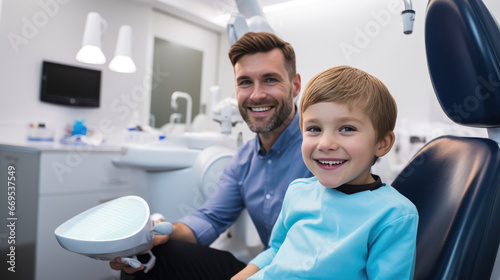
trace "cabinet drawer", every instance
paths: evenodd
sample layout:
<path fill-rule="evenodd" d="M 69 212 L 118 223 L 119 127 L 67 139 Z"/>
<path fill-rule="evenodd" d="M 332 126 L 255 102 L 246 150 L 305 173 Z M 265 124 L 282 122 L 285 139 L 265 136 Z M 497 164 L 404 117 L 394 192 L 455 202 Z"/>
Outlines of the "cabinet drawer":
<path fill-rule="evenodd" d="M 98 152 L 88 153 L 66 152 L 49 152 L 41 154 L 40 163 L 40 183 L 39 190 L 41 194 L 48 193 L 62 193 L 80 191 L 97 191 L 110 190 L 118 188 L 133 188 L 133 177 L 134 170 L 118 168 L 113 165 L 111 160 L 120 154 L 117 152 Z"/>

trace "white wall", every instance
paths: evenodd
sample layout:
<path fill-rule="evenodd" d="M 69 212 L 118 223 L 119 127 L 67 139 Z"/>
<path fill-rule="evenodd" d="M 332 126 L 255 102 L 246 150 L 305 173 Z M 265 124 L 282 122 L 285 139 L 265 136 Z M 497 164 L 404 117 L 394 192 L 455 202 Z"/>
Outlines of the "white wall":
<path fill-rule="evenodd" d="M 152 76 L 153 27 L 151 6 L 168 11 L 174 11 L 198 24 L 222 33 L 215 79 L 221 87 L 221 98 L 234 95 L 234 82 L 233 71 L 227 56 L 229 47 L 223 30 L 216 27 L 219 22 L 207 22 L 210 18 L 224 13 L 231 9 L 226 1 L 195 5 L 198 1 L 190 0 L 186 8 L 175 1 L 166 0 L 159 2 L 151 0 L 131 1 L 117 0 L 45 0 L 31 1 L 27 0 L 5 1 L 0 0 L 0 62 L 0 96 L 4 98 L 0 104 L 0 141 L 24 139 L 24 131 L 30 122 L 42 122 L 62 126 L 79 119 L 86 119 L 88 126 L 101 130 L 112 140 L 120 135 L 119 131 L 125 127 L 134 109 L 139 109 L 143 123 L 147 122 L 149 111 L 149 87 Z M 315 73 L 336 65 L 349 64 L 362 69 L 380 78 L 389 88 L 399 104 L 399 120 L 451 123 L 443 113 L 434 95 L 428 74 L 424 48 L 424 16 L 427 1 L 413 1 L 416 17 L 414 33 L 408 36 L 402 34 L 400 13 L 402 5 L 400 0 L 352 0 L 346 1 L 311 0 L 303 2 L 308 4 L 266 14 L 276 33 L 292 44 L 296 50 L 298 69 L 302 76 L 303 86 Z M 43 59 L 85 67 L 101 69 L 103 74 L 101 107 L 97 109 L 79 109 L 39 102 L 40 68 Z M 130 24 L 134 30 L 133 57 L 138 69 L 136 74 L 120 74 L 108 70 L 106 66 L 89 66 L 76 62 L 74 57 L 81 43 L 86 16 L 89 11 L 99 12 L 108 22 L 108 30 L 103 39 L 103 51 L 110 62 L 114 51 L 118 30 L 121 24 Z M 484 0 L 496 18 L 500 18 L 500 2 L 496 0 Z M 189 7 L 197 7 L 196 13 L 190 13 Z M 17 36 L 14 44 L 9 40 L 9 36 Z M 156 73 L 156 78 L 161 78 L 161 73 Z M 481 135 L 481 129 L 473 132 Z M 10 133 L 14 128 L 18 134 Z"/>
<path fill-rule="evenodd" d="M 277 34 L 294 47 L 297 58 L 297 70 L 301 74 L 303 88 L 312 76 L 325 69 L 340 65 L 350 65 L 366 71 L 382 80 L 390 90 L 398 105 L 398 121 L 396 127 L 396 147 L 374 167 L 375 173 L 381 175 L 384 181 L 391 182 L 423 143 L 410 144 L 409 140 L 410 136 L 418 136 L 428 141 L 445 134 L 487 137 L 486 129 L 463 127 L 451 122 L 443 112 L 434 94 L 427 67 L 424 32 L 427 1 L 413 0 L 413 7 L 416 12 L 414 31 L 412 35 L 403 35 L 401 13 L 403 9 L 403 0 L 301 0 L 296 2 L 302 4 L 295 7 L 266 13 L 266 17 Z M 234 92 L 234 80 L 225 80 L 227 76 L 233 77 L 232 68 L 227 58 L 228 45 L 222 43 L 219 81 L 222 89 L 229 93 Z M 485 0 L 484 2 L 497 19 L 500 19 L 500 0 Z"/>
<path fill-rule="evenodd" d="M 64 125 L 70 124 L 79 119 L 85 119 L 89 127 L 103 132 L 110 140 L 128 121 L 134 108 L 144 112 L 144 101 L 149 95 L 149 87 L 152 74 L 147 65 L 148 54 L 152 49 L 150 21 L 152 9 L 139 2 L 112 0 L 103 1 L 93 0 L 17 0 L 15 1 L 3 1 L 1 11 L 0 36 L 0 81 L 2 102 L 0 102 L 0 141 L 24 139 L 24 131 L 30 122 L 44 122 L 57 128 L 59 132 Z M 92 109 L 72 108 L 38 101 L 42 60 L 48 60 L 83 67 L 102 69 L 101 100 L 101 107 Z M 109 25 L 103 38 L 102 48 L 108 62 L 113 58 L 119 27 L 125 23 L 133 27 L 133 57 L 138 70 L 133 74 L 123 74 L 110 71 L 106 65 L 94 66 L 80 63 L 75 60 L 75 56 L 81 45 L 86 16 L 91 11 L 99 12 Z"/>
<path fill-rule="evenodd" d="M 317 0 L 313 1 L 296 1 L 303 4 L 295 7 L 266 13 L 266 17 L 277 34 L 292 44 L 296 52 L 298 72 L 302 75 L 303 87 L 311 77 L 322 70 L 339 65 L 350 65 L 366 71 L 382 80 L 387 86 L 397 101 L 399 110 L 398 119 L 422 122 L 442 122 L 453 125 L 442 111 L 435 96 L 428 73 L 425 49 L 424 31 L 426 6 L 428 1 L 413 1 L 413 7 L 416 12 L 414 31 L 412 35 L 404 35 L 402 31 L 402 21 L 400 13 L 403 9 L 403 0 L 354 0 L 344 1 Z M 223 43 L 221 57 L 220 82 L 223 89 L 235 88 L 232 80 L 222 80 L 229 75 L 233 75 L 230 63 L 227 59 L 227 49 Z M 486 4 L 497 18 L 500 18 L 500 4 L 498 0 L 484 0 Z M 470 129 L 474 134 L 485 135 L 484 129 Z"/>

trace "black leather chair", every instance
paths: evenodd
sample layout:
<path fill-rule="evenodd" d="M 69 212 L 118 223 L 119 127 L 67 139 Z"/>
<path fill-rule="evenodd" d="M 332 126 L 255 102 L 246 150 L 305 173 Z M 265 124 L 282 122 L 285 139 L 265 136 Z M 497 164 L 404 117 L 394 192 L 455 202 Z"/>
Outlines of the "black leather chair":
<path fill-rule="evenodd" d="M 419 151 L 392 184 L 397 189 L 414 203 L 419 211 L 420 219 L 417 237 L 417 253 L 415 279 L 490 279 L 500 241 L 500 151 L 498 141 L 490 139 L 444 136 L 431 141 Z M 498 134 L 500 123 L 500 28 L 481 0 L 431 0 L 427 6 L 425 36 L 429 71 L 435 92 L 441 106 L 450 119 L 462 125 L 487 128 L 491 139 Z"/>
<path fill-rule="evenodd" d="M 500 149 L 496 142 L 488 139 L 445 136 L 434 140 L 421 149 L 395 180 L 392 185 L 416 205 L 420 217 L 417 238 L 417 253 L 415 279 L 475 279 L 488 280 L 492 271 L 500 240 Z"/>

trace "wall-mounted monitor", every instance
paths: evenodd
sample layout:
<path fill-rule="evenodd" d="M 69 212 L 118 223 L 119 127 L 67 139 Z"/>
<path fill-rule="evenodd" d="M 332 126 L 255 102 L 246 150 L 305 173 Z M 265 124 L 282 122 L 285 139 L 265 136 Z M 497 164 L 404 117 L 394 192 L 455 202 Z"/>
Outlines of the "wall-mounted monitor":
<path fill-rule="evenodd" d="M 100 101 L 101 71 L 99 70 L 84 68 L 67 65 L 45 61 L 43 61 L 42 70 L 41 82 L 40 101 L 72 106 L 87 107 L 99 107 Z"/>

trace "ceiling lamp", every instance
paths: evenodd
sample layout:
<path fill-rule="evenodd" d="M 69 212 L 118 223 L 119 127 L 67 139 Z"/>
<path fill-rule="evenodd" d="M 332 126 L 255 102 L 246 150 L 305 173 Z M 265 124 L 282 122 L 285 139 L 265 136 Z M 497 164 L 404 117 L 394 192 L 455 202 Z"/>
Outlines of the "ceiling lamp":
<path fill-rule="evenodd" d="M 132 47 L 132 31 L 131 26 L 125 25 L 120 27 L 119 36 L 118 34 L 118 39 L 115 51 L 115 56 L 109 64 L 109 68 L 114 71 L 124 73 L 133 73 L 136 71 L 136 67 L 131 57 Z"/>
<path fill-rule="evenodd" d="M 76 56 L 77 61 L 85 63 L 94 64 L 103 64 L 107 61 L 101 49 L 101 42 L 102 34 L 106 31 L 107 27 L 107 23 L 98 13 L 94 12 L 90 12 L 87 17 L 84 34 L 83 38 L 82 47 L 79 51 Z"/>

